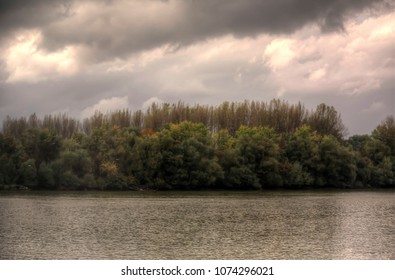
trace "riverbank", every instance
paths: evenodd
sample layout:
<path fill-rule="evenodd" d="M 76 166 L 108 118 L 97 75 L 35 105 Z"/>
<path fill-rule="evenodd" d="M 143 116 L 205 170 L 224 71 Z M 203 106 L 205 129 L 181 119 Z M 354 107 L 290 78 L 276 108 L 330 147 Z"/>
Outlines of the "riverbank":
<path fill-rule="evenodd" d="M 156 191 L 167 192 L 171 191 L 186 192 L 190 191 L 193 192 L 214 192 L 218 191 L 225 192 L 245 192 L 268 191 L 298 191 L 331 190 L 354 190 L 358 191 L 369 190 L 374 190 L 395 189 L 395 186 L 375 186 L 353 187 L 346 187 L 342 186 L 337 187 L 331 186 L 294 186 L 272 187 L 267 187 L 259 189 L 250 189 L 236 188 L 232 189 L 222 188 L 203 187 L 197 188 L 164 188 L 162 189 L 152 188 L 145 186 L 139 186 L 131 187 L 123 189 L 111 189 L 89 188 L 71 188 L 63 187 L 56 189 L 34 188 L 30 188 L 26 186 L 22 185 L 12 184 L 14 185 L 0 185 L 0 192 L 28 192 L 26 191 L 51 192 L 158 192 Z"/>

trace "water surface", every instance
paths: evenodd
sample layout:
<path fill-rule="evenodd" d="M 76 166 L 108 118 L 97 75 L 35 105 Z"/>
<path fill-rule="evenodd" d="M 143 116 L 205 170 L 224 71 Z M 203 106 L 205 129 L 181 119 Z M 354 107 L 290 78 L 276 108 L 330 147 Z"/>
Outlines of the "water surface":
<path fill-rule="evenodd" d="M 111 193 L 103 192 L 73 193 L 33 193 L 0 193 L 0 259 L 395 259 L 395 191 L 349 191 L 279 191 L 275 192 L 197 192 L 193 193 L 179 192 L 152 192 Z"/>

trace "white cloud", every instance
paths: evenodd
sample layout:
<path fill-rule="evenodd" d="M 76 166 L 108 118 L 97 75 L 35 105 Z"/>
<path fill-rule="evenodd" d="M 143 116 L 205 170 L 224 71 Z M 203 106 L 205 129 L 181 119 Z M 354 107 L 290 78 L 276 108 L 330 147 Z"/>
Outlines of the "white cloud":
<path fill-rule="evenodd" d="M 322 79 L 324 78 L 326 74 L 326 70 L 324 66 L 323 68 L 320 68 L 314 71 L 309 75 L 309 79 L 313 81 L 317 81 Z"/>
<path fill-rule="evenodd" d="M 326 92 L 330 92 L 352 96 L 364 94 L 372 94 L 382 87 L 383 81 L 394 79 L 395 67 L 395 12 L 360 22 L 350 21 L 346 23 L 346 33 L 332 33 L 319 36 L 314 35 L 314 27 L 311 27 L 310 36 L 305 36 L 306 30 L 294 34 L 287 40 L 274 39 L 270 45 L 266 47 L 264 54 L 269 60 L 269 66 L 273 69 L 269 79 L 277 89 L 285 89 L 287 93 L 324 94 Z"/>
<path fill-rule="evenodd" d="M 145 110 L 149 108 L 153 103 L 158 104 L 164 103 L 163 102 L 163 101 L 157 97 L 152 97 L 150 98 L 145 101 L 144 102 L 142 106 L 142 109 Z"/>
<path fill-rule="evenodd" d="M 375 28 L 371 33 L 369 37 L 370 40 L 374 40 L 382 38 L 386 39 L 385 38 L 392 35 L 390 34 L 395 32 L 395 22 L 393 21 L 385 21 L 387 22 L 382 22 L 379 27 Z"/>
<path fill-rule="evenodd" d="M 165 45 L 154 49 L 138 53 L 139 54 L 134 54 L 124 59 L 120 59 L 118 58 L 112 61 L 107 62 L 102 64 L 106 72 L 126 72 L 124 71 L 133 72 L 140 71 L 149 66 L 155 63 L 159 62 L 163 59 L 165 59 L 167 54 L 172 50 L 171 46 Z"/>
<path fill-rule="evenodd" d="M 57 77 L 63 75 L 70 75 L 76 72 L 78 68 L 78 66 L 75 60 L 75 53 L 73 47 L 68 46 L 56 52 L 46 52 L 38 48 L 42 36 L 40 32 L 36 31 L 26 31 L 18 35 L 15 41 L 11 43 L 9 48 L 5 52 L 3 58 L 6 64 L 6 68 L 9 74 L 8 79 L 5 81 L 10 83 L 17 82 L 35 82 Z"/>
<path fill-rule="evenodd" d="M 97 111 L 104 113 L 112 112 L 113 111 L 120 110 L 128 108 L 129 104 L 128 98 L 129 97 L 126 96 L 122 97 L 114 97 L 107 99 L 103 99 L 101 100 L 95 104 L 86 108 L 81 112 L 80 116 L 83 120 L 83 118 L 87 118 L 91 116 Z"/>
<path fill-rule="evenodd" d="M 270 67 L 275 71 L 289 65 L 294 58 L 295 54 L 293 49 L 294 41 L 290 39 L 274 39 L 265 49 L 264 53 L 264 57 L 268 60 Z"/>

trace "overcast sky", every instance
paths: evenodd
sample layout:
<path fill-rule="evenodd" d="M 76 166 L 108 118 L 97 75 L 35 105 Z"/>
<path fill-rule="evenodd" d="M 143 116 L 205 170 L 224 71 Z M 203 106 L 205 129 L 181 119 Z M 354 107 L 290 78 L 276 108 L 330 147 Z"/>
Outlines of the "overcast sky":
<path fill-rule="evenodd" d="M 105 112 L 126 107 L 136 110 L 143 108 L 152 102 L 176 102 L 180 100 L 190 104 L 218 104 L 224 101 L 239 101 L 248 100 L 269 101 L 276 97 L 294 103 L 300 101 L 310 109 L 323 102 L 336 108 L 341 114 L 350 135 L 369 133 L 387 116 L 395 113 L 395 0 L 167 0 L 81 0 L 0 0 L 0 122 L 7 116 L 26 116 L 36 111 L 41 116 L 52 113 L 64 113 L 77 118 L 87 117 L 97 110 Z"/>

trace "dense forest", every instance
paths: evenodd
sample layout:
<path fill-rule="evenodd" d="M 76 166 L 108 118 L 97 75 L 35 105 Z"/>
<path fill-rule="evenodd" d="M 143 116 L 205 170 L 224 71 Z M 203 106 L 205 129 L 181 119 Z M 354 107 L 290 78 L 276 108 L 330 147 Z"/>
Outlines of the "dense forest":
<path fill-rule="evenodd" d="M 153 104 L 145 111 L 122 110 L 105 114 L 98 112 L 91 117 L 82 121 L 63 115 L 48 115 L 40 118 L 35 114 L 28 117 L 15 118 L 7 117 L 0 134 L 0 189 L 92 190 L 119 190 L 218 189 L 246 190 L 255 189 L 338 187 L 342 188 L 395 187 L 395 121 L 393 116 L 388 117 L 372 131 L 371 135 L 356 135 L 346 138 L 346 129 L 339 114 L 333 107 L 321 104 L 314 110 L 307 110 L 303 104 L 291 104 L 278 99 L 267 102 L 246 101 L 241 103 L 225 102 L 218 106 L 186 105 L 181 102 L 174 104 Z"/>

